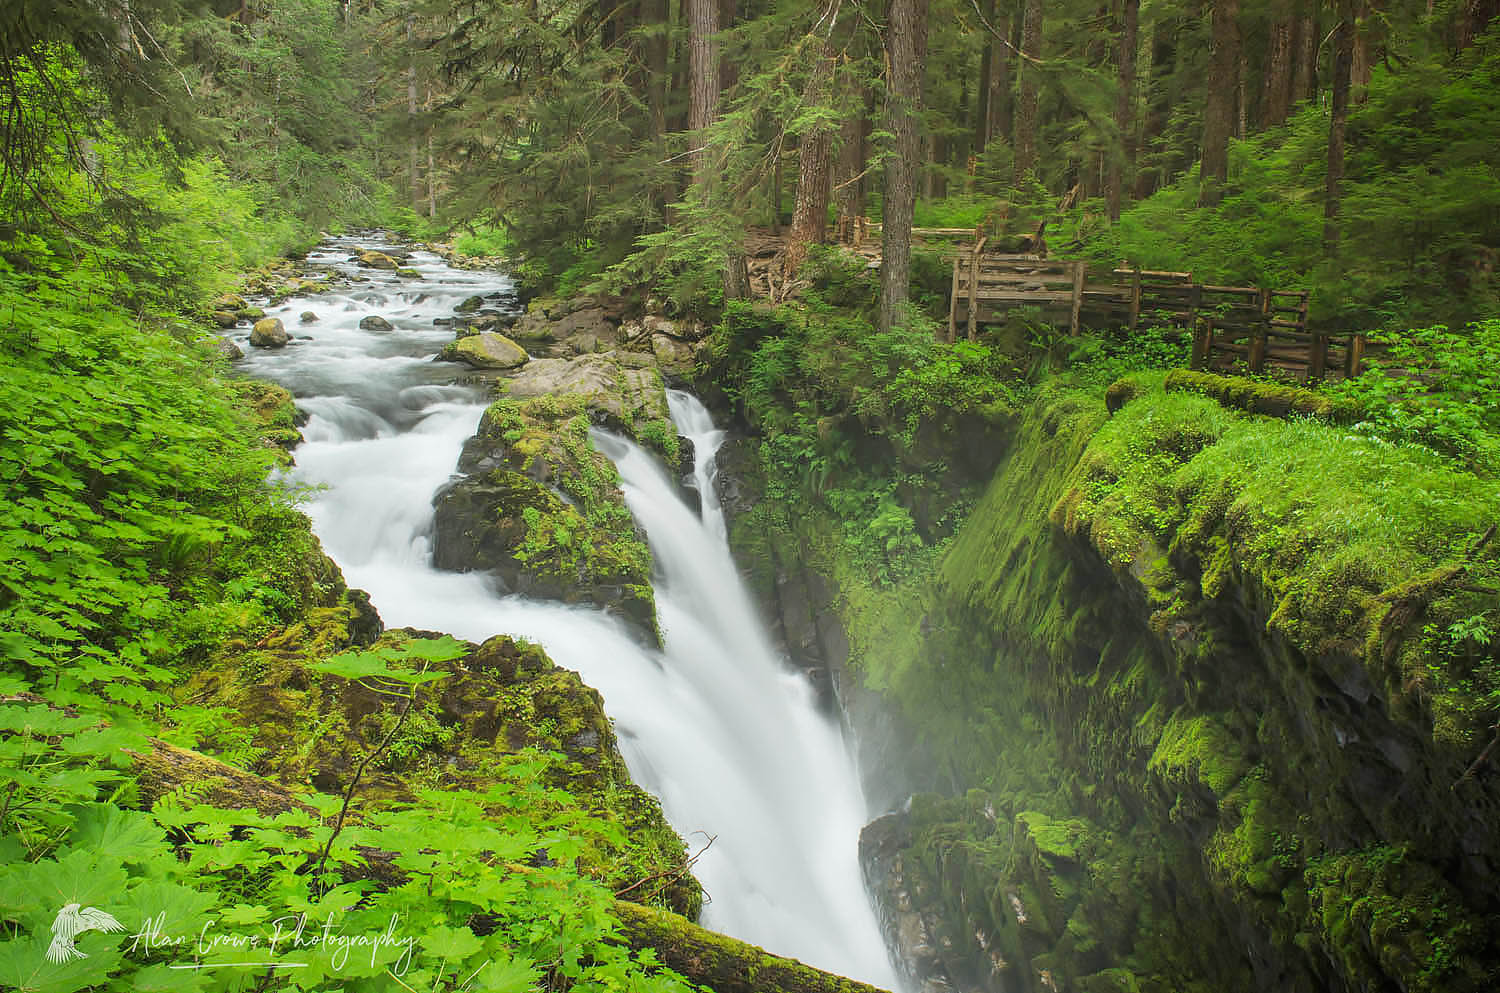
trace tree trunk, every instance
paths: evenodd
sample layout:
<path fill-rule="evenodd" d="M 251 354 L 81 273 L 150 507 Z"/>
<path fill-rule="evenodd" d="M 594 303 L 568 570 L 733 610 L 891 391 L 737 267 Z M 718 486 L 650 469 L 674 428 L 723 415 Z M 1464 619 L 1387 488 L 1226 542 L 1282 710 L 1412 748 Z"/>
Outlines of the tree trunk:
<path fill-rule="evenodd" d="M 715 38 L 718 28 L 719 0 L 684 0 L 689 30 L 689 103 L 688 126 L 694 147 L 701 149 L 706 140 L 706 129 L 717 119 L 720 88 L 717 42 Z M 706 171 L 707 156 L 700 150 L 692 156 L 694 164 L 694 182 L 701 183 L 710 181 Z"/>
<path fill-rule="evenodd" d="M 996 39 L 986 31 L 984 46 L 982 50 L 976 93 L 976 102 L 973 126 L 973 153 L 976 157 L 982 153 L 991 135 L 991 82 L 994 72 Z M 984 7 L 984 15 L 988 25 L 995 26 L 996 0 L 986 0 Z"/>
<path fill-rule="evenodd" d="M 1296 18 L 1295 27 L 1294 67 L 1291 100 L 1294 105 L 1316 97 L 1318 89 L 1317 69 L 1318 51 L 1321 39 L 1316 6 L 1311 0 L 1302 0 L 1302 13 Z"/>
<path fill-rule="evenodd" d="M 990 77 L 988 104 L 989 120 L 987 141 L 997 136 L 1009 139 L 1013 125 L 1012 74 L 1012 52 L 996 38 Z M 1001 36 L 1008 36 L 1012 28 L 1012 18 L 1007 15 L 991 22 Z"/>
<path fill-rule="evenodd" d="M 1293 25 L 1288 0 L 1279 0 L 1273 10 L 1273 19 L 1268 40 L 1260 103 L 1259 123 L 1263 129 L 1283 125 L 1289 116 L 1292 100 L 1292 57 Z"/>
<path fill-rule="evenodd" d="M 437 214 L 436 205 L 435 180 L 436 172 L 433 130 L 429 124 L 426 135 L 427 158 L 426 182 L 428 215 L 429 219 L 435 219 Z M 432 103 L 432 93 L 429 86 L 426 94 L 425 109 L 430 115 Z"/>
<path fill-rule="evenodd" d="M 1456 34 L 1456 48 L 1462 51 L 1472 46 L 1477 38 L 1486 30 L 1490 22 L 1500 10 L 1500 4 L 1493 0 L 1460 0 L 1460 13 L 1458 19 Z"/>
<path fill-rule="evenodd" d="M 852 244 L 856 241 L 858 223 L 864 212 L 864 195 L 865 183 L 862 173 L 866 166 L 866 151 L 870 126 L 873 95 L 865 84 L 857 84 L 863 91 L 859 101 L 866 110 L 862 113 L 856 112 L 845 121 L 841 131 L 841 145 L 834 192 L 836 207 L 836 238 L 840 243 Z"/>
<path fill-rule="evenodd" d="M 1228 142 L 1234 126 L 1239 57 L 1238 0 L 1215 0 L 1212 15 L 1212 40 L 1207 99 L 1205 104 L 1203 142 L 1200 173 L 1200 205 L 1212 206 L 1219 202 L 1227 179 L 1228 163 Z"/>
<path fill-rule="evenodd" d="M 723 31 L 733 27 L 736 22 L 737 14 L 737 0 L 720 0 L 717 30 Z M 738 65 L 731 60 L 720 58 L 720 90 L 721 94 L 730 90 L 738 81 Z"/>
<path fill-rule="evenodd" d="M 831 187 L 834 128 L 826 122 L 820 122 L 801 136 L 799 148 L 799 170 L 793 217 L 789 233 L 784 266 L 789 276 L 798 270 L 810 244 L 821 243 L 824 239 Z M 817 42 L 821 51 L 804 96 L 804 103 L 815 106 L 826 106 L 831 98 L 835 54 L 825 43 Z"/>
<path fill-rule="evenodd" d="M 1354 39 L 1354 26 L 1346 10 L 1333 36 L 1334 74 L 1328 152 L 1325 204 L 1325 222 L 1323 238 L 1325 255 L 1336 256 L 1340 238 L 1339 214 L 1344 168 L 1344 149 L 1351 85 Z"/>
<path fill-rule="evenodd" d="M 1022 60 L 1020 67 L 1020 92 L 1015 117 L 1015 179 L 1018 184 L 1024 175 L 1035 168 L 1037 161 L 1037 138 L 1039 103 L 1039 73 L 1036 67 Z M 1035 59 L 1040 59 L 1042 41 L 1042 0 L 1025 0 L 1022 33 L 1022 54 Z"/>
<path fill-rule="evenodd" d="M 420 213 L 422 204 L 422 195 L 418 164 L 419 158 L 416 122 L 417 110 L 417 83 L 415 62 L 414 31 L 414 17 L 408 16 L 406 20 L 406 38 L 408 46 L 407 90 L 408 100 L 408 148 L 409 182 L 412 207 L 414 211 Z"/>
<path fill-rule="evenodd" d="M 1351 99 L 1357 103 L 1363 103 L 1372 75 L 1372 54 L 1377 41 L 1374 37 L 1376 26 L 1372 16 L 1372 5 L 1366 0 L 1359 0 L 1355 5 L 1355 30 L 1351 60 Z"/>
<path fill-rule="evenodd" d="M 1106 183 L 1106 196 L 1110 219 L 1117 222 L 1121 213 L 1126 169 L 1133 164 L 1134 143 L 1133 139 L 1136 65 L 1138 44 L 1139 0 L 1122 0 L 1121 31 L 1117 57 L 1118 83 L 1114 120 L 1119 138 L 1119 145 L 1111 150 Z"/>
<path fill-rule="evenodd" d="M 915 173 L 921 148 L 917 128 L 921 102 L 922 63 L 925 57 L 927 0 L 890 0 L 885 42 L 889 69 L 886 110 L 886 130 L 891 134 L 891 154 L 885 161 L 885 171 L 879 328 L 889 332 L 903 321 L 909 290 L 911 230 L 915 199 Z"/>

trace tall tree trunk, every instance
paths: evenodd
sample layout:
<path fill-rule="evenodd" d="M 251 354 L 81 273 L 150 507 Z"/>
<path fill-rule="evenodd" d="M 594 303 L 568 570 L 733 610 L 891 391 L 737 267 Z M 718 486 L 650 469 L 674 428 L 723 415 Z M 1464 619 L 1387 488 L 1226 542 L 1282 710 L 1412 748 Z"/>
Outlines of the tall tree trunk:
<path fill-rule="evenodd" d="M 717 119 L 720 88 L 718 49 L 715 36 L 718 29 L 719 0 L 684 0 L 689 32 L 689 102 L 688 127 L 693 148 L 701 149 L 706 140 L 706 129 Z M 711 181 L 706 153 L 700 150 L 693 154 L 695 184 L 704 184 Z"/>
<path fill-rule="evenodd" d="M 799 147 L 799 170 L 793 217 L 789 233 L 784 265 L 788 274 L 795 273 L 806 254 L 809 245 L 822 242 L 825 234 L 831 188 L 834 127 L 822 120 L 801 136 Z M 819 57 L 804 94 L 804 103 L 814 106 L 825 106 L 831 101 L 835 54 L 825 43 L 818 41 Z"/>
<path fill-rule="evenodd" d="M 720 58 L 720 93 L 726 92 L 736 85 L 739 77 L 738 66 L 731 60 Z M 718 30 L 723 31 L 735 26 L 738 11 L 737 0 L 720 0 L 718 24 Z"/>
<path fill-rule="evenodd" d="M 987 142 L 997 136 L 1009 139 L 1012 127 L 1012 54 L 1008 46 L 995 39 L 991 70 L 988 83 L 988 115 Z M 1013 19 L 1006 14 L 991 22 L 1000 35 L 1009 36 Z"/>
<path fill-rule="evenodd" d="M 976 91 L 976 103 L 973 127 L 973 152 L 975 156 L 981 155 L 991 136 L 991 89 L 995 66 L 995 51 L 998 46 L 996 39 L 986 30 Z M 984 18 L 991 27 L 995 27 L 997 0 L 986 0 L 984 7 Z"/>
<path fill-rule="evenodd" d="M 1117 57 L 1118 75 L 1118 90 L 1115 109 L 1114 121 L 1119 138 L 1119 146 L 1111 151 L 1106 184 L 1106 196 L 1110 219 L 1117 222 L 1121 213 L 1126 169 L 1133 164 L 1134 143 L 1133 139 L 1136 66 L 1138 44 L 1139 0 L 1122 0 L 1120 41 Z"/>
<path fill-rule="evenodd" d="M 1333 39 L 1334 69 L 1332 91 L 1332 108 L 1329 133 L 1325 201 L 1325 221 L 1323 239 L 1325 255 L 1334 256 L 1338 251 L 1340 236 L 1339 218 L 1345 162 L 1344 149 L 1350 96 L 1355 28 L 1347 8 L 1340 12 L 1343 16 L 1334 32 Z"/>
<path fill-rule="evenodd" d="M 1354 6 L 1355 18 L 1355 32 L 1351 60 L 1351 99 L 1357 103 L 1363 103 L 1372 75 L 1372 61 L 1376 40 L 1374 36 L 1377 27 L 1372 15 L 1373 8 L 1369 0 L 1357 0 Z"/>
<path fill-rule="evenodd" d="M 1034 169 L 1037 162 L 1037 140 L 1040 79 L 1038 69 L 1022 60 L 1020 66 L 1020 91 L 1015 117 L 1015 178 L 1017 182 L 1029 171 Z M 1043 14 L 1041 0 L 1025 0 L 1022 31 L 1021 53 L 1034 59 L 1040 59 L 1042 42 Z"/>
<path fill-rule="evenodd" d="M 412 207 L 414 211 L 420 213 L 422 204 L 421 188 L 418 163 L 419 159 L 418 138 L 416 125 L 417 109 L 417 80 L 415 63 L 414 28 L 414 17 L 408 16 L 406 20 L 406 37 L 408 48 L 407 88 L 408 102 L 408 146 L 409 182 Z"/>
<path fill-rule="evenodd" d="M 427 202 L 428 219 L 435 219 L 437 214 L 436 205 L 435 180 L 436 173 L 433 129 L 429 124 L 426 134 L 427 156 L 426 182 Z M 427 89 L 424 109 L 430 114 L 432 105 L 432 93 L 430 85 Z"/>
<path fill-rule="evenodd" d="M 1493 0 L 1460 0 L 1460 9 L 1456 33 L 1456 47 L 1460 51 L 1471 47 L 1475 41 L 1487 28 L 1490 22 L 1500 10 L 1500 4 Z"/>
<path fill-rule="evenodd" d="M 1212 25 L 1212 48 L 1210 62 L 1207 99 L 1205 104 L 1203 142 L 1200 173 L 1200 205 L 1214 205 L 1220 201 L 1228 170 L 1228 142 L 1234 126 L 1239 60 L 1238 0 L 1213 0 Z"/>
<path fill-rule="evenodd" d="M 865 181 L 862 174 L 866 166 L 866 152 L 873 113 L 873 94 L 864 83 L 855 83 L 863 91 L 858 102 L 864 107 L 864 113 L 854 112 L 844 123 L 840 136 L 841 146 L 834 190 L 837 214 L 835 236 L 840 243 L 854 244 L 858 225 L 864 213 L 864 201 Z"/>
<path fill-rule="evenodd" d="M 642 40 L 642 60 L 645 70 L 645 90 L 652 140 L 658 139 L 666 133 L 666 104 L 669 79 L 669 52 L 668 29 L 670 25 L 670 0 L 640 0 L 637 21 L 649 29 Z"/>
<path fill-rule="evenodd" d="M 1276 0 L 1272 13 L 1273 18 L 1268 39 L 1260 102 L 1259 122 L 1262 128 L 1276 127 L 1284 123 L 1289 115 L 1292 101 L 1292 58 L 1293 24 L 1288 0 Z"/>
<path fill-rule="evenodd" d="M 1311 0 L 1300 0 L 1301 11 L 1295 20 L 1294 66 L 1291 99 L 1294 105 L 1316 97 L 1318 89 L 1317 69 L 1318 53 L 1321 39 L 1316 4 Z"/>
<path fill-rule="evenodd" d="M 1236 119 L 1234 136 L 1239 139 L 1244 139 L 1248 131 L 1248 121 L 1249 109 L 1248 88 L 1249 66 L 1248 59 L 1242 45 L 1238 61 L 1236 95 Z"/>
<path fill-rule="evenodd" d="M 886 109 L 886 129 L 891 135 L 892 153 L 885 161 L 885 171 L 879 328 L 888 332 L 902 322 L 909 294 L 911 231 L 915 200 L 915 173 L 921 148 L 917 128 L 921 102 L 922 63 L 925 57 L 927 0 L 890 0 L 885 42 L 889 69 Z"/>

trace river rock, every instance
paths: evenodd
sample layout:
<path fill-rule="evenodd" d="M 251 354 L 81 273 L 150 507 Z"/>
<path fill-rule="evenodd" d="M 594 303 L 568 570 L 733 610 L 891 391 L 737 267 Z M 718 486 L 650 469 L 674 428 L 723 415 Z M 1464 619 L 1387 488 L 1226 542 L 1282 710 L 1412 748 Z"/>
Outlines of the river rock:
<path fill-rule="evenodd" d="M 695 351 L 692 345 L 664 334 L 657 333 L 652 335 L 651 341 L 653 353 L 662 369 L 685 376 L 695 366 Z"/>
<path fill-rule="evenodd" d="M 398 263 L 390 255 L 376 251 L 365 251 L 358 256 L 358 264 L 365 267 L 393 271 L 399 268 Z"/>
<path fill-rule="evenodd" d="M 310 311 L 304 311 L 300 314 L 299 319 L 300 323 L 305 324 L 316 323 L 319 319 L 317 313 Z"/>
<path fill-rule="evenodd" d="M 527 365 L 530 358 L 524 349 L 508 338 L 495 332 L 483 332 L 462 338 L 446 347 L 438 358 L 447 361 L 460 361 L 478 369 L 512 369 Z"/>
<path fill-rule="evenodd" d="M 484 298 L 478 295 L 474 295 L 467 298 L 454 307 L 455 312 L 461 314 L 478 312 L 484 306 Z"/>
<path fill-rule="evenodd" d="M 380 332 L 386 332 L 394 330 L 393 325 L 386 319 L 378 315 L 370 315 L 363 318 L 358 324 L 361 329 Z"/>
<path fill-rule="evenodd" d="M 213 303 L 214 310 L 234 312 L 247 308 L 248 304 L 244 297 L 236 294 L 225 294 L 215 299 Z"/>
<path fill-rule="evenodd" d="M 244 353 L 234 341 L 228 338 L 216 336 L 210 340 L 210 345 L 214 352 L 222 356 L 227 360 L 232 361 L 243 358 Z"/>
<path fill-rule="evenodd" d="M 268 348 L 280 348 L 285 346 L 290 339 L 282 321 L 277 318 L 263 318 L 255 323 L 251 332 L 249 340 L 252 346 Z"/>
<path fill-rule="evenodd" d="M 220 327 L 225 329 L 234 327 L 238 323 L 239 319 L 235 313 L 229 311 L 219 310 L 213 312 L 211 316 L 215 323 Z"/>

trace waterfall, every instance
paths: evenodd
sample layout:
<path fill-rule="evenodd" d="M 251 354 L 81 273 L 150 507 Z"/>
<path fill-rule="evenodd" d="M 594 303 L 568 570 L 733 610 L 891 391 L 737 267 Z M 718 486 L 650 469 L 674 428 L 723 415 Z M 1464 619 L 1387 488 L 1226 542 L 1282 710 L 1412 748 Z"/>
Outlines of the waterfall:
<path fill-rule="evenodd" d="M 603 697 L 633 779 L 661 798 L 667 818 L 695 850 L 714 839 L 693 870 L 706 889 L 703 924 L 810 964 L 895 990 L 897 980 L 862 882 L 857 856 L 858 833 L 870 816 L 838 725 L 818 709 L 812 687 L 779 658 L 732 561 L 713 481 L 713 457 L 724 435 L 691 395 L 673 390 L 668 398 L 678 431 L 693 442 L 701 511 L 690 509 L 658 461 L 628 439 L 595 430 L 593 441 L 618 466 L 628 507 L 647 534 L 656 567 L 654 582 L 664 650 L 641 648 L 614 619 L 596 610 L 496 596 L 482 575 L 439 572 L 429 565 L 433 493 L 448 479 L 484 408 L 477 393 L 448 384 L 453 369 L 429 361 L 452 333 L 431 323 L 468 295 L 509 291 L 504 276 L 451 270 L 435 257 L 417 252 L 409 262 L 425 275 L 418 289 L 376 272 L 370 284 L 266 310 L 292 327 L 296 310 L 319 312 L 312 338 L 276 354 L 247 349 L 247 373 L 283 383 L 310 417 L 290 481 L 317 487 L 305 507 L 321 540 L 352 586 L 366 589 L 388 625 L 445 631 L 474 642 L 503 633 L 539 642 L 559 665 L 578 671 Z M 353 242 L 333 241 L 309 259 L 338 269 Z M 357 329 L 360 317 L 378 310 L 397 330 L 375 334 Z"/>

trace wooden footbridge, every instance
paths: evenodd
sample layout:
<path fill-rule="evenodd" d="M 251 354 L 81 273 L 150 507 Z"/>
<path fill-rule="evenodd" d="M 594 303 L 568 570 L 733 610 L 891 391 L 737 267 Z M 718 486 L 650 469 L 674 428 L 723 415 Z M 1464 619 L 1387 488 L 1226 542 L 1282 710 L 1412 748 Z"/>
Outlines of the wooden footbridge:
<path fill-rule="evenodd" d="M 1193 335 L 1193 368 L 1244 365 L 1255 373 L 1277 368 L 1312 381 L 1337 373 L 1358 376 L 1364 352 L 1364 334 L 1334 334 L 1308 329 L 1308 291 L 1210 285 L 1194 282 L 1191 273 L 1116 268 L 1105 277 L 1093 276 L 1084 261 L 985 252 L 983 237 L 974 246 L 960 249 L 954 259 L 947 339 L 953 342 L 961 325 L 974 341 L 979 324 L 1003 322 L 1016 308 L 1033 308 L 1043 320 L 1076 335 L 1082 327 L 1137 329 L 1141 324 L 1176 328 Z"/>

